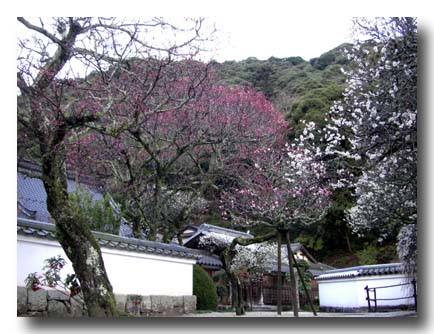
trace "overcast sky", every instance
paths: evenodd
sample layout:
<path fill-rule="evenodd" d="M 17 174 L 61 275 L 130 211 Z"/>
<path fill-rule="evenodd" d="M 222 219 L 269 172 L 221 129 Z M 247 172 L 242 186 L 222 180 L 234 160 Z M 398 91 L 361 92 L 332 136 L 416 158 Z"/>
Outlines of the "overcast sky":
<path fill-rule="evenodd" d="M 320 17 L 310 16 L 273 16 L 245 15 L 247 16 L 209 17 L 209 19 L 215 21 L 218 34 L 223 39 L 219 42 L 215 60 L 221 61 L 226 60 L 241 60 L 251 56 L 260 59 L 267 59 L 272 56 L 281 58 L 285 57 L 300 56 L 306 60 L 316 57 L 345 42 L 351 42 L 351 17 L 332 17 L 324 16 Z"/>

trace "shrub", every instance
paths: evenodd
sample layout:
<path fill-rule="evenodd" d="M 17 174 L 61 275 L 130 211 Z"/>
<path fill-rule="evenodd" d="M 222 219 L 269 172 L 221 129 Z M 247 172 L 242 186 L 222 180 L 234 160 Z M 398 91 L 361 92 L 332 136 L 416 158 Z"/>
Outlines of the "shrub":
<path fill-rule="evenodd" d="M 217 290 L 215 284 L 204 269 L 198 265 L 194 265 L 193 272 L 193 293 L 197 298 L 197 310 L 216 310 L 218 302 Z"/>
<path fill-rule="evenodd" d="M 379 251 L 377 247 L 370 245 L 368 245 L 368 246 L 361 250 L 356 253 L 356 254 L 359 259 L 360 265 L 372 265 L 377 263 L 377 257 L 379 253 Z"/>
<path fill-rule="evenodd" d="M 89 192 L 83 188 L 79 187 L 75 191 L 69 193 L 69 204 L 74 211 L 76 216 L 87 222 L 92 230 L 102 232 L 118 235 L 121 223 L 121 216 L 114 211 L 110 203 L 110 198 L 107 194 L 100 200 L 93 199 Z"/>

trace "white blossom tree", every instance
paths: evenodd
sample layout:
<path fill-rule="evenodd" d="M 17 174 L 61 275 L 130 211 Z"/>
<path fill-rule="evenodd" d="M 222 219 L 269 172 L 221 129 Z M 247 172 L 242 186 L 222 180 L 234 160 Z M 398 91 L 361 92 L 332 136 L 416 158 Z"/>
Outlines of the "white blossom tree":
<path fill-rule="evenodd" d="M 329 125 L 324 129 L 323 136 L 326 143 L 325 153 L 328 157 L 333 156 L 338 158 L 338 180 L 335 185 L 354 187 L 356 205 L 348 211 L 347 218 L 353 230 L 360 235 L 368 231 L 376 233 L 380 239 L 392 240 L 400 236 L 398 251 L 402 261 L 407 265 L 411 263 L 415 264 L 416 247 L 408 248 L 404 245 L 415 245 L 417 216 L 417 21 L 413 18 L 379 18 L 374 20 L 366 19 L 355 19 L 356 32 L 361 32 L 372 39 L 356 43 L 352 51 L 347 54 L 353 65 L 352 69 L 348 72 L 347 87 L 341 101 L 337 101 L 331 109 L 329 116 Z M 406 229 L 399 233 L 400 228 Z M 409 223 L 414 227 L 408 228 Z"/>
<path fill-rule="evenodd" d="M 291 254 L 290 246 L 289 225 L 296 223 L 313 223 L 319 221 L 326 212 L 330 202 L 330 191 L 325 166 L 322 161 L 318 159 L 316 152 L 300 145 L 294 144 L 277 145 L 278 141 L 275 146 L 258 149 L 248 160 L 240 161 L 239 168 L 230 173 L 231 181 L 224 190 L 221 202 L 221 209 L 225 211 L 234 224 L 249 226 L 259 224 L 272 230 L 271 236 L 277 238 L 278 250 L 281 250 L 282 238 L 287 246 L 289 259 L 289 269 L 292 285 L 291 290 L 294 312 L 294 316 L 298 316 L 298 310 L 296 306 L 296 293 L 295 278 L 292 265 L 294 261 Z M 225 251 L 226 255 L 230 254 L 237 244 L 247 245 L 254 242 L 250 240 L 246 241 L 235 238 L 229 249 Z M 279 251 L 277 255 L 278 271 L 280 273 L 281 255 Z M 280 295 L 278 293 L 278 313 L 281 313 Z M 278 291 L 280 291 L 280 274 L 278 275 Z M 256 242 L 264 242 L 259 235 Z M 224 261 L 229 262 L 227 256 Z"/>
<path fill-rule="evenodd" d="M 242 246 L 238 244 L 235 247 L 235 254 L 230 263 L 230 270 L 238 275 L 242 279 L 249 279 L 260 278 L 264 273 L 269 271 L 276 258 L 277 250 L 277 244 L 274 242 L 267 241 L 269 242 L 264 242 L 252 244 L 246 246 Z M 235 238 L 225 235 L 213 232 L 211 232 L 200 237 L 199 246 L 208 250 L 214 253 L 218 253 L 229 247 Z M 287 263 L 287 259 L 282 262 Z"/>
<path fill-rule="evenodd" d="M 330 194 L 325 166 L 312 151 L 299 145 L 293 144 L 286 144 L 282 147 L 265 148 L 258 150 L 251 160 L 247 161 L 232 175 L 235 180 L 232 187 L 227 188 L 221 203 L 221 207 L 230 213 L 230 218 L 237 224 L 243 225 L 260 224 L 269 227 L 286 230 L 290 224 L 297 222 L 311 223 L 318 220 L 325 212 L 328 207 Z"/>
<path fill-rule="evenodd" d="M 237 238 L 217 233 L 212 232 L 200 237 L 199 246 L 218 255 L 221 259 L 223 264 L 223 268 L 230 280 L 232 287 L 232 302 L 237 315 L 245 315 L 243 290 L 243 286 L 251 280 L 259 278 L 266 272 L 270 270 L 270 266 L 276 258 L 277 250 L 277 244 L 268 241 L 276 237 L 276 233 L 274 232 L 261 236 L 250 238 Z"/>

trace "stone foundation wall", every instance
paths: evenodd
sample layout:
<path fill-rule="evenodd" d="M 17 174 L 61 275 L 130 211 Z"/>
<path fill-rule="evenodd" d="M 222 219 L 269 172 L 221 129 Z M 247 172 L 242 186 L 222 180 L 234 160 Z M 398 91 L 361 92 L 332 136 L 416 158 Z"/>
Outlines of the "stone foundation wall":
<path fill-rule="evenodd" d="M 67 292 L 61 290 L 49 288 L 42 288 L 36 291 L 22 287 L 17 287 L 17 315 L 26 317 L 52 317 L 56 318 L 63 317 L 83 317 L 84 315 L 82 304 L 80 297 L 75 297 L 71 298 Z M 173 296 L 153 295 L 149 296 L 131 295 L 125 295 L 115 294 L 118 309 L 122 312 L 130 316 L 139 317 L 178 316 L 184 314 L 191 313 L 196 310 L 196 296 Z"/>

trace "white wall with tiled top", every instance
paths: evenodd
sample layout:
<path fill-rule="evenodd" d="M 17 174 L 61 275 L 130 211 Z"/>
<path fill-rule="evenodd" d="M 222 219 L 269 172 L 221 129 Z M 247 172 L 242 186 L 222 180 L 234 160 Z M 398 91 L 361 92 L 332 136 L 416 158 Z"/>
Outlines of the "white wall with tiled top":
<path fill-rule="evenodd" d="M 368 308 L 367 296 L 365 287 L 380 287 L 400 284 L 409 282 L 404 274 L 396 274 L 394 275 L 385 275 L 363 276 L 340 279 L 318 280 L 319 290 L 320 307 L 325 308 Z M 382 299 L 407 297 L 413 295 L 413 289 L 411 284 L 409 285 L 399 286 L 387 288 L 377 289 L 377 298 Z M 377 307 L 390 307 L 402 305 L 414 305 L 414 298 L 407 298 L 396 300 L 382 300 L 377 302 Z M 373 292 L 370 292 L 370 299 L 374 298 Z M 371 304 L 373 308 L 374 303 L 372 300 Z"/>
<path fill-rule="evenodd" d="M 193 283 L 193 265 L 197 260 L 149 254 L 101 247 L 101 249 L 107 274 L 113 287 L 114 293 L 121 294 L 156 295 L 181 296 L 192 295 Z M 37 272 L 41 274 L 45 259 L 55 256 L 60 255 L 68 262 L 61 272 L 64 278 L 67 274 L 74 272 L 72 266 L 58 242 L 29 236 L 17 235 L 17 286 L 25 286 L 25 280 L 29 273 Z"/>

